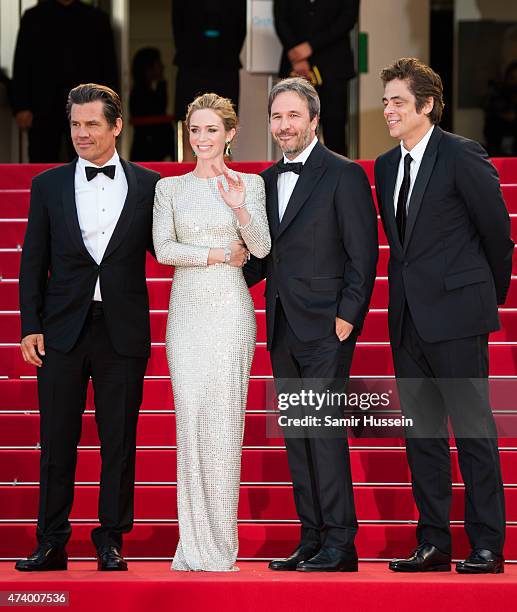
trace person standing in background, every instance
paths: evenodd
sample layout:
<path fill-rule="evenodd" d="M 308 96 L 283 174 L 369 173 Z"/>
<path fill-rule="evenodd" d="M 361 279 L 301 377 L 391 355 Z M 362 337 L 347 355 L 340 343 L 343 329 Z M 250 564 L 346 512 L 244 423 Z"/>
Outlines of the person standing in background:
<path fill-rule="evenodd" d="M 342 155 L 347 155 L 346 134 L 348 81 L 355 76 L 354 58 L 350 42 L 350 32 L 357 23 L 359 11 L 359 0 L 274 0 L 274 18 L 276 32 L 283 46 L 283 51 L 279 72 L 281 78 L 298 75 L 309 79 L 315 67 L 321 78 L 321 84 L 313 82 L 317 89 L 321 103 L 321 120 L 325 145 L 331 150 Z"/>
<path fill-rule="evenodd" d="M 78 0 L 49 0 L 26 11 L 21 20 L 14 58 L 12 92 L 12 105 L 18 127 L 23 130 L 28 130 L 29 144 L 29 161 L 42 163 L 69 162 L 76 156 L 70 137 L 68 120 L 64 111 L 69 90 L 81 83 L 95 82 L 108 86 L 116 91 L 118 87 L 118 74 L 113 35 L 108 16 L 101 11 Z"/>
<path fill-rule="evenodd" d="M 168 156 L 175 162 L 174 135 L 170 117 L 166 117 L 168 99 L 167 92 L 167 82 L 164 78 L 163 73 L 164 68 L 159 49 L 151 47 L 147 47 L 139 50 L 134 56 L 132 67 L 133 85 L 130 95 L 130 107 L 131 119 L 134 125 L 133 140 L 130 157 L 132 161 L 162 161 Z M 137 120 L 153 120 L 156 122 L 139 124 Z"/>
<path fill-rule="evenodd" d="M 174 115 L 177 121 L 185 122 L 187 106 L 197 96 L 203 93 L 212 92 L 231 100 L 238 116 L 239 84 L 240 54 L 246 34 L 246 0 L 200 0 L 196 2 L 185 0 L 173 0 L 172 25 L 176 51 L 174 61 L 178 69 L 176 82 Z M 188 129 L 183 129 L 183 161 L 192 161 L 194 157 L 189 142 Z"/>

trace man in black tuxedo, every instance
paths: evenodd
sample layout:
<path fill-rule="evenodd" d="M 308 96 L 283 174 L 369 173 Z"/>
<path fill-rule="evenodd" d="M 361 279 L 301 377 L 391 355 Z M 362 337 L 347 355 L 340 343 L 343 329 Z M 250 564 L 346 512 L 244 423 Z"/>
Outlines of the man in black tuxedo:
<path fill-rule="evenodd" d="M 376 216 L 369 183 L 361 166 L 333 153 L 319 143 L 316 134 L 319 117 L 319 98 L 311 84 L 303 78 L 295 77 L 280 82 L 272 89 L 269 100 L 269 115 L 272 134 L 284 153 L 284 160 L 264 171 L 267 210 L 272 240 L 271 254 L 263 260 L 252 258 L 243 271 L 249 287 L 266 277 L 267 346 L 270 352 L 275 379 L 315 379 L 344 381 L 348 376 L 357 337 L 366 315 L 373 287 L 378 253 Z M 357 529 L 347 440 L 345 431 L 338 437 L 292 437 L 287 434 L 285 440 L 293 483 L 296 509 L 302 525 L 300 544 L 289 558 L 272 561 L 269 567 L 274 570 L 327 571 L 357 571 L 357 555 L 354 544 Z"/>
<path fill-rule="evenodd" d="M 323 82 L 317 87 L 321 102 L 321 119 L 325 144 L 331 150 L 342 155 L 346 155 L 346 136 L 348 81 L 356 75 L 350 39 L 350 32 L 357 23 L 359 11 L 359 0 L 274 0 L 274 21 L 277 34 L 283 46 L 283 50 L 279 72 L 279 77 L 288 77 L 294 73 L 307 78 L 312 68 L 316 67 Z"/>
<path fill-rule="evenodd" d="M 400 140 L 400 145 L 380 156 L 375 163 L 376 191 L 384 229 L 390 245 L 389 280 L 389 327 L 396 377 L 420 380 L 418 389 L 400 381 L 402 409 L 424 424 L 418 435 L 407 434 L 406 447 L 418 512 L 417 547 L 409 558 L 392 561 L 389 569 L 401 572 L 450 570 L 451 546 L 449 516 L 452 493 L 447 420 L 451 416 L 465 489 L 465 527 L 473 550 L 467 560 L 456 564 L 460 573 L 502 572 L 505 528 L 504 497 L 495 425 L 488 400 L 488 334 L 499 328 L 497 304 L 504 304 L 511 277 L 513 243 L 510 237 L 510 222 L 501 193 L 498 175 L 480 144 L 443 131 L 438 126 L 444 104 L 440 76 L 415 58 L 402 58 L 380 73 L 384 86 L 384 114 L 390 135 Z"/>
<path fill-rule="evenodd" d="M 78 0 L 46 0 L 25 11 L 20 23 L 13 66 L 12 104 L 19 129 L 28 130 L 29 148 L 29 161 L 34 162 L 49 163 L 71 161 L 75 155 L 70 139 L 68 122 L 64 111 L 68 93 L 76 84 L 92 82 L 102 83 L 116 90 L 118 86 L 118 72 L 113 33 L 108 15 L 101 10 Z M 86 39 L 93 44 L 85 44 Z"/>
<path fill-rule="evenodd" d="M 136 428 L 150 346 L 149 305 L 145 273 L 146 250 L 152 251 L 152 214 L 155 186 L 159 174 L 118 158 L 115 141 L 122 129 L 122 114 L 120 100 L 114 91 L 102 85 L 88 84 L 71 89 L 67 106 L 73 143 L 79 157 L 74 162 L 42 173 L 33 179 L 28 225 L 23 248 L 20 275 L 20 303 L 22 326 L 21 350 L 25 361 L 37 366 L 41 437 L 40 496 L 37 535 L 39 545 L 31 556 L 17 562 L 16 569 L 23 571 L 67 569 L 66 544 L 72 534 L 68 518 L 73 503 L 75 470 L 88 382 L 92 378 L 95 398 L 96 419 L 101 446 L 102 465 L 99 504 L 100 526 L 92 531 L 100 570 L 127 570 L 127 565 L 121 555 L 122 534 L 130 531 L 133 522 Z"/>

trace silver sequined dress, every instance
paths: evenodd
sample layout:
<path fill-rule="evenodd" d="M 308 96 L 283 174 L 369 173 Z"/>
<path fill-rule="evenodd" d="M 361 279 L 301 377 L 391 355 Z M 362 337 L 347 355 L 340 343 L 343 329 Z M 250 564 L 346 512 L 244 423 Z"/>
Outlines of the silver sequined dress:
<path fill-rule="evenodd" d="M 233 571 L 238 550 L 237 518 L 244 419 L 250 370 L 255 347 L 256 329 L 254 306 L 241 269 L 225 264 L 207 265 L 209 249 L 226 247 L 231 241 L 242 238 L 253 255 L 262 258 L 268 254 L 270 247 L 263 180 L 258 175 L 240 174 L 246 186 L 246 207 L 252 217 L 246 226 L 240 227 L 234 214 L 223 201 L 218 191 L 215 179 L 202 179 L 190 173 L 182 176 L 162 179 L 157 184 L 154 209 L 153 238 L 158 261 L 175 267 L 170 299 L 166 338 L 166 349 L 173 390 L 176 415 L 177 449 L 177 495 L 180 538 L 171 568 L 180 570 Z"/>

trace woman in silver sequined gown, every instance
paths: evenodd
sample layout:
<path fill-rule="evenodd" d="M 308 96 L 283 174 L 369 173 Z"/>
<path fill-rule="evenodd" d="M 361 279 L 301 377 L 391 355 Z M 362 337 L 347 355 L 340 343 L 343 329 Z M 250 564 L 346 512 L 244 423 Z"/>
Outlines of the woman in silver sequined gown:
<path fill-rule="evenodd" d="M 153 236 L 158 261 L 175 267 L 170 300 L 166 337 L 166 349 L 173 389 L 176 417 L 177 447 L 177 495 L 180 538 L 171 568 L 180 570 L 233 571 L 238 550 L 237 519 L 244 420 L 250 370 L 255 347 L 256 329 L 254 306 L 241 270 L 250 252 L 258 257 L 266 257 L 270 247 L 263 180 L 257 175 L 229 173 L 224 165 L 223 152 L 225 144 L 236 133 L 228 119 L 228 102 L 210 93 L 195 100 L 187 118 L 191 144 L 198 158 L 195 170 L 185 175 L 163 179 L 157 183 L 154 213 Z M 224 176 L 214 176 L 219 171 L 224 170 Z"/>

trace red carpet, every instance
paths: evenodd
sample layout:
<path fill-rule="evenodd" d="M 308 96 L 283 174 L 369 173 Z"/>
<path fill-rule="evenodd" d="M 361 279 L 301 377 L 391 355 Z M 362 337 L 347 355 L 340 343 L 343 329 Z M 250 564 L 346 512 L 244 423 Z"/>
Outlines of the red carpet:
<path fill-rule="evenodd" d="M 49 166 L 0 164 L 0 560 L 0 589 L 69 590 L 73 610 L 119 610 L 166 609 L 277 610 L 341 609 L 360 610 L 433 610 L 460 607 L 475 610 L 491 608 L 510 609 L 517 595 L 517 567 L 508 565 L 505 576 L 463 577 L 454 573 L 410 576 L 389 573 L 385 563 L 362 563 L 358 574 L 317 575 L 277 574 L 265 570 L 265 562 L 240 562 L 240 574 L 190 574 L 170 572 L 168 568 L 177 537 L 174 407 L 164 350 L 164 334 L 173 269 L 148 258 L 147 274 L 151 308 L 152 354 L 147 373 L 138 436 L 135 512 L 135 528 L 125 541 L 125 555 L 148 562 L 132 562 L 128 574 L 97 573 L 92 562 L 73 562 L 69 572 L 29 575 L 14 572 L 11 560 L 25 555 L 33 548 L 38 495 L 38 422 L 35 371 L 22 362 L 19 352 L 18 272 L 32 177 Z M 298 530 L 283 439 L 266 436 L 266 386 L 272 373 L 265 345 L 265 316 L 262 284 L 252 290 L 258 325 L 258 335 L 247 406 L 239 508 L 240 558 L 256 560 L 287 554 L 298 539 Z M 350 438 L 355 497 L 360 525 L 357 544 L 361 559 L 386 559 L 407 554 L 415 542 L 415 511 L 402 439 Z M 100 458 L 90 388 L 78 459 L 75 501 L 71 517 L 75 529 L 68 549 L 72 558 L 92 558 L 94 553 L 89 534 L 96 517 Z M 389 252 L 380 228 L 380 259 L 370 312 L 354 357 L 353 376 L 386 376 L 393 373 L 387 330 L 387 263 Z M 509 387 L 500 387 L 491 400 L 500 422 L 516 431 L 517 337 L 517 275 L 515 271 L 507 303 L 499 311 L 504 328 L 490 337 L 491 377 L 509 377 Z M 517 562 L 517 435 L 500 438 L 501 458 L 506 493 L 508 526 L 505 557 Z M 463 487 L 457 463 L 457 454 L 451 439 L 454 489 L 451 515 L 455 558 L 465 557 L 469 548 L 463 528 Z M 517 239 L 517 160 L 493 160 L 500 173 L 504 197 L 512 217 L 512 235 Z M 193 168 L 188 164 L 145 164 L 161 172 L 162 176 L 181 174 Z M 233 164 L 245 172 L 259 172 L 267 163 Z M 373 162 L 362 162 L 372 183 Z"/>
<path fill-rule="evenodd" d="M 131 612 L 172 610 L 241 612 L 256 611 L 306 612 L 342 610 L 368 612 L 392 610 L 398 612 L 422 612 L 442 610 L 512 610 L 517 596 L 517 567 L 508 567 L 505 574 L 494 576 L 461 576 L 454 572 L 429 575 L 414 575 L 394 574 L 388 571 L 384 563 L 362 563 L 358 573 L 303 575 L 297 572 L 273 573 L 267 570 L 264 563 L 239 562 L 240 571 L 233 573 L 187 573 L 170 571 L 168 562 L 131 563 L 127 573 L 98 573 L 93 563 L 73 562 L 68 572 L 55 572 L 28 577 L 11 569 L 11 565 L 0 564 L 0 591 L 65 591 L 69 592 L 70 610 L 85 612 L 109 610 Z"/>

